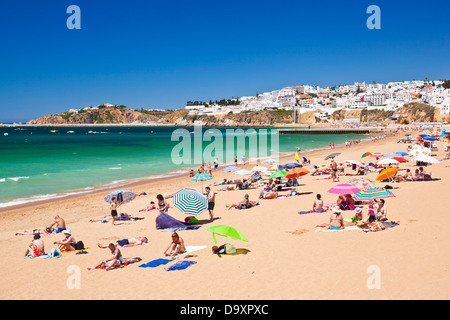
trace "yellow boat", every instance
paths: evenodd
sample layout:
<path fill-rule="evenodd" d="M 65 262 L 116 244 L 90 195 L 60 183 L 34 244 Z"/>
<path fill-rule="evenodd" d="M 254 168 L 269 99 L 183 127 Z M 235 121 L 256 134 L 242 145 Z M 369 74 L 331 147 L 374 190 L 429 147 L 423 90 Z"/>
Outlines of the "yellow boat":
<path fill-rule="evenodd" d="M 49 132 L 53 133 L 57 133 L 59 131 L 57 130 L 52 130 Z"/>

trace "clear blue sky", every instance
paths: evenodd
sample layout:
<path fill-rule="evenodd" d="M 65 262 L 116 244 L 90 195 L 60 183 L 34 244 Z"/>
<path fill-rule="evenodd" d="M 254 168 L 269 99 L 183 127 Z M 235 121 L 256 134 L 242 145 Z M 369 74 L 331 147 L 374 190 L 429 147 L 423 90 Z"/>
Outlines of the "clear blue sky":
<path fill-rule="evenodd" d="M 338 1 L 247 1 L 243 0 L 213 1 L 59 0 L 0 1 L 0 122 L 25 121 L 49 114 L 61 113 L 69 109 L 98 105 L 104 103 L 123 104 L 131 108 L 183 108 L 187 100 L 211 100 L 254 94 L 281 88 L 285 86 L 306 84 L 323 86 L 352 83 L 356 81 L 381 82 L 421 79 L 450 79 L 450 25 L 448 21 L 450 0 L 417 1 L 344 0 Z M 81 30 L 70 30 L 66 27 L 67 7 L 74 4 L 81 8 Z M 381 30 L 370 30 L 366 27 L 367 7 L 374 4 L 381 8 Z"/>

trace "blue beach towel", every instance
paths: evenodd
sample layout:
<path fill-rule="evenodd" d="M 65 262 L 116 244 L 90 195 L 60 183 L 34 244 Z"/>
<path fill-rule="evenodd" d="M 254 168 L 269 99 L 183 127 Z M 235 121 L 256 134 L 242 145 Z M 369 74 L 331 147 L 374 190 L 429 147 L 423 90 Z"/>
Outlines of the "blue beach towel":
<path fill-rule="evenodd" d="M 160 230 L 164 232 L 170 231 L 173 232 L 187 230 L 196 230 L 200 228 L 202 226 L 187 226 L 185 227 L 171 228 L 167 228 Z"/>
<path fill-rule="evenodd" d="M 164 265 L 172 261 L 175 261 L 172 259 L 165 259 L 159 258 L 161 259 L 157 259 L 144 264 L 139 265 L 139 267 L 143 267 L 144 268 L 148 267 L 153 268 L 162 265 Z"/>
<path fill-rule="evenodd" d="M 166 271 L 184 270 L 185 269 L 189 267 L 190 265 L 198 263 L 194 261 L 180 261 L 169 267 Z"/>

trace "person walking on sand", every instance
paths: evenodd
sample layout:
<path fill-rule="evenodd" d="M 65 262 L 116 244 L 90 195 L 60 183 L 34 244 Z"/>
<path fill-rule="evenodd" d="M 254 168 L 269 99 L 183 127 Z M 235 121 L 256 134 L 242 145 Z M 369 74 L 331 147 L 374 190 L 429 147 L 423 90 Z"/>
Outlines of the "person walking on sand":
<path fill-rule="evenodd" d="M 115 222 L 118 218 L 117 208 L 118 208 L 117 198 L 115 197 L 113 197 L 111 198 L 112 202 L 110 206 L 111 211 L 111 215 L 113 219 L 112 222 L 113 225 L 115 225 Z"/>
<path fill-rule="evenodd" d="M 56 225 L 57 229 L 56 229 L 55 233 L 59 233 L 65 230 L 66 228 L 66 224 L 64 219 L 63 219 L 58 215 L 56 215 L 52 224 L 51 224 L 46 228 L 51 228 Z"/>
<path fill-rule="evenodd" d="M 183 239 L 179 237 L 179 235 L 175 232 L 174 231 L 171 237 L 172 237 L 172 241 L 169 246 L 164 253 L 166 257 L 167 256 L 171 256 L 174 257 L 175 255 L 180 254 L 186 252 L 185 244 Z"/>
<path fill-rule="evenodd" d="M 333 183 L 337 178 L 337 164 L 334 160 L 333 158 L 331 161 L 332 177 Z"/>
<path fill-rule="evenodd" d="M 215 194 L 208 185 L 205 189 L 206 193 L 207 191 L 208 205 L 208 209 L 210 217 L 210 221 L 213 221 L 214 217 L 214 213 L 215 199 Z"/>

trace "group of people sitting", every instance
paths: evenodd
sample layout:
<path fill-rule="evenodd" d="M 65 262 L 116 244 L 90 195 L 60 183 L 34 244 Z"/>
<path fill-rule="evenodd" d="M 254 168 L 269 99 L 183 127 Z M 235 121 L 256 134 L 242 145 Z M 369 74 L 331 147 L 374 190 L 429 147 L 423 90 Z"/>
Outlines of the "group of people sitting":
<path fill-rule="evenodd" d="M 396 182 L 420 181 L 424 181 L 431 180 L 431 175 L 426 173 L 423 168 L 423 167 L 418 168 L 420 169 L 415 169 L 415 171 L 414 176 L 412 173 L 410 169 L 406 169 L 406 173 L 403 175 L 396 175 L 392 177 Z"/>

